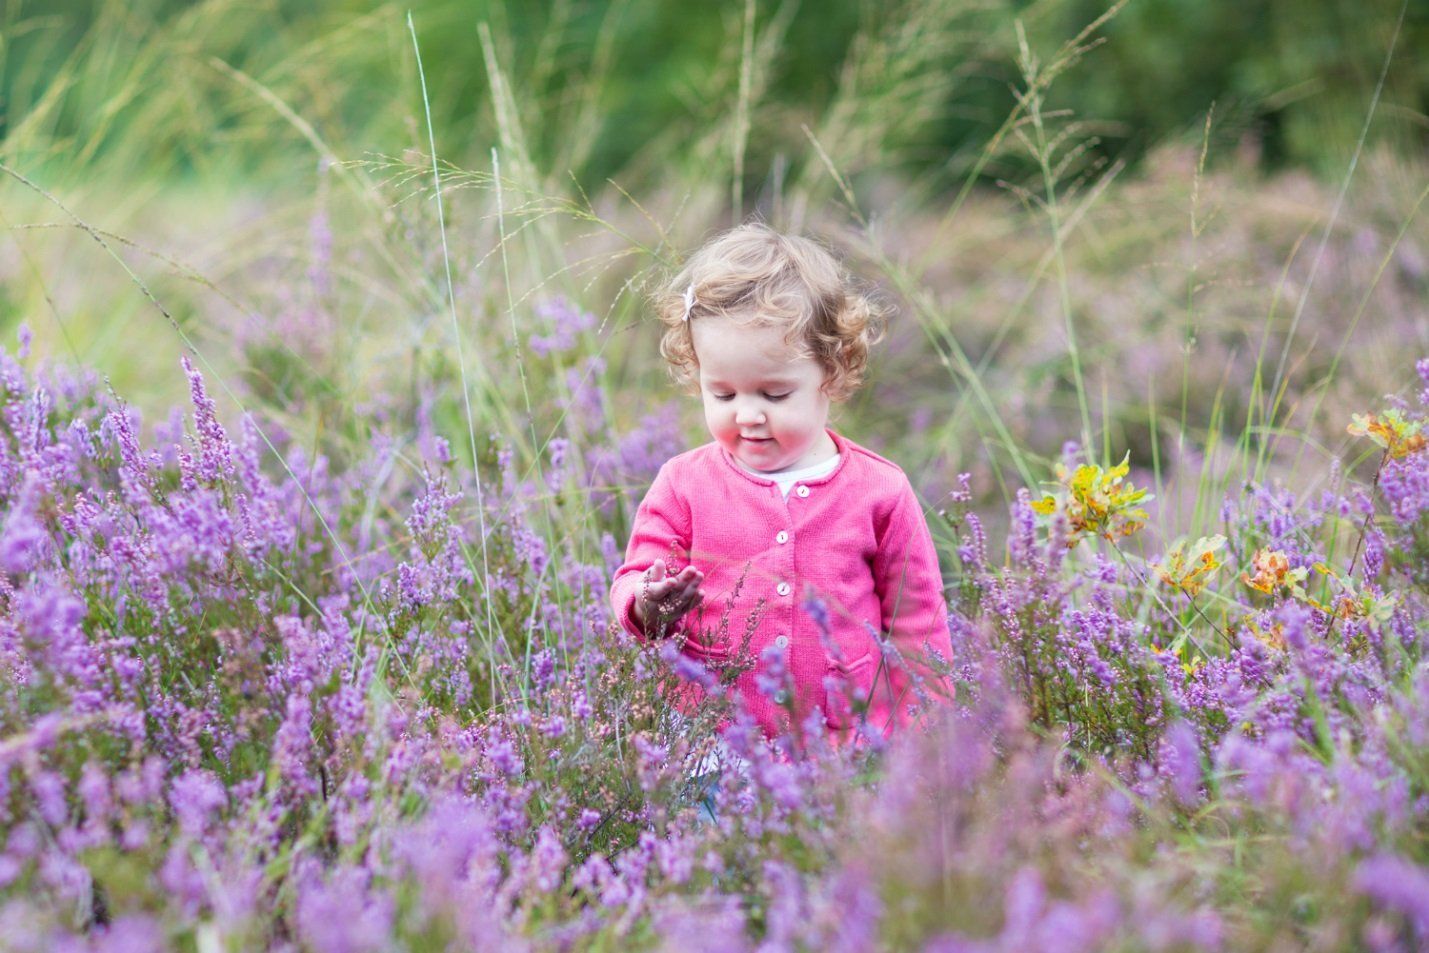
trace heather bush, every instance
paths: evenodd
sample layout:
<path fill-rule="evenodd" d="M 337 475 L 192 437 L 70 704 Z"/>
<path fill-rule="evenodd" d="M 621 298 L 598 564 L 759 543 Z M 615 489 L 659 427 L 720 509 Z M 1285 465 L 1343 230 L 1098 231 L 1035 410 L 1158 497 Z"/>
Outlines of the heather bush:
<path fill-rule="evenodd" d="M 1005 558 L 998 566 L 964 480 L 946 516 L 958 537 L 954 674 L 960 698 L 929 733 L 846 753 L 793 736 L 769 749 L 721 692 L 734 675 L 693 664 L 672 645 L 635 645 L 607 625 L 596 565 L 553 566 L 526 518 L 533 496 L 496 452 L 484 493 L 485 554 L 469 539 L 453 467 L 439 459 L 382 486 L 383 504 L 368 505 L 374 464 L 261 454 L 259 421 L 245 420 L 233 439 L 216 418 L 201 375 L 188 367 L 192 411 L 144 442 L 131 412 L 82 376 L 33 372 L 6 354 L 3 553 L 4 745 L 4 924 L 17 950 L 64 943 L 223 942 L 321 949 L 472 944 L 678 943 L 700 935 L 712 944 L 960 949 L 1204 949 L 1288 941 L 1318 949 L 1409 946 L 1425 937 L 1415 878 L 1423 878 L 1422 820 L 1429 802 L 1429 739 L 1423 717 L 1425 583 L 1412 554 L 1423 545 L 1424 407 L 1403 405 L 1391 420 L 1372 487 L 1343 484 L 1305 503 L 1283 489 L 1250 486 L 1225 501 L 1228 573 L 1214 548 L 1198 573 L 1144 570 L 1120 548 L 1138 531 L 1101 533 L 1144 499 L 1103 470 L 1035 502 L 1026 494 L 1015 504 Z M 713 825 L 695 820 L 693 769 L 712 749 L 717 721 L 747 767 L 720 780 Z M 700 683 L 708 701 L 696 720 L 675 716 L 668 702 L 682 679 Z M 372 561 L 347 556 L 384 537 L 398 542 Z M 490 598 L 467 598 L 484 559 Z M 1105 506 L 1082 490 L 1119 487 Z M 1221 595 L 1194 612 L 1176 600 Z"/>
<path fill-rule="evenodd" d="M 718 122 L 687 143 L 681 126 L 641 153 L 638 179 L 589 192 L 556 164 L 498 26 L 481 32 L 495 150 L 459 167 L 438 151 L 421 98 L 371 117 L 383 154 L 364 151 L 333 116 L 310 124 L 299 90 L 339 85 L 323 56 L 361 52 L 388 10 L 311 47 L 302 76 L 208 66 L 274 120 L 319 154 L 298 185 L 241 199 L 209 168 L 210 199 L 165 191 L 144 241 L 120 237 L 122 210 L 95 227 L 95 205 L 11 169 L 15 156 L 67 154 L 39 121 L 6 132 L 5 219 L 27 221 L 0 256 L 0 319 L 29 322 L 0 343 L 0 945 L 8 950 L 251 949 L 1165 950 L 1415 950 L 1429 945 L 1429 431 L 1429 338 L 1424 337 L 1423 162 L 1367 152 L 1339 188 L 1295 173 L 1261 180 L 1241 154 L 1206 159 L 1221 130 L 1207 117 L 1201 148 L 1151 147 L 1135 176 L 1099 160 L 1094 128 L 1049 106 L 1049 84 L 1093 54 L 1104 18 L 1057 46 L 1004 22 L 1017 108 L 981 153 L 957 161 L 1000 185 L 933 202 L 921 184 L 885 178 L 951 87 L 938 58 L 961 11 L 915 3 L 906 22 L 870 25 L 848 52 L 837 94 L 805 125 L 806 153 L 755 192 L 744 160 L 749 129 L 788 129 L 788 114 L 761 97 L 780 54 L 781 17 L 737 25 L 704 94 Z M 902 463 L 925 501 L 949 589 L 956 698 L 891 743 L 862 723 L 837 747 L 806 725 L 767 740 L 725 689 L 750 666 L 771 698 L 783 687 L 780 656 L 699 661 L 676 640 L 640 644 L 612 627 L 605 596 L 637 501 L 661 464 L 701 432 L 660 371 L 640 296 L 681 250 L 749 208 L 835 240 L 901 309 L 868 386 L 835 423 Z M 133 75 L 175 76 L 206 19 L 198 12 L 167 34 L 105 38 L 105 51 L 137 43 Z M 571 84 L 578 154 L 598 116 L 604 74 Z M 218 115 L 167 131 L 174 142 L 218 138 Z M 97 58 L 75 65 L 76 88 L 96 89 L 109 74 Z M 117 150 L 84 155 L 144 155 L 145 139 L 116 125 Z M 139 115 L 161 115 L 182 83 L 170 83 Z M 80 238 L 103 265 L 75 278 Z M 717 627 L 736 641 L 749 621 L 726 614 Z"/>

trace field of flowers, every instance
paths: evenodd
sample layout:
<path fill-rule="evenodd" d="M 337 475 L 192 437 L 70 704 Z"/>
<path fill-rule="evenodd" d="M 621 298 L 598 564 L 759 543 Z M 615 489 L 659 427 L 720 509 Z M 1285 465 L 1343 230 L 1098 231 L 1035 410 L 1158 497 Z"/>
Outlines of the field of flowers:
<path fill-rule="evenodd" d="M 268 86 L 250 78 L 245 95 L 291 120 L 309 160 L 296 187 L 155 192 L 141 221 L 108 179 L 31 175 L 5 150 L 0 205 L 15 241 L 0 251 L 0 317 L 20 319 L 0 343 L 0 950 L 520 950 L 1409 951 L 1429 948 L 1429 249 L 1424 162 L 1357 148 L 1339 182 L 1257 174 L 1248 155 L 1207 156 L 1209 141 L 1154 149 L 1135 171 L 1093 159 L 1089 131 L 1046 106 L 1049 84 L 1086 54 L 1086 36 L 1022 61 L 1019 106 L 978 167 L 1015 159 L 1039 174 L 940 197 L 881 172 L 896 134 L 890 103 L 912 115 L 938 69 L 893 28 L 851 52 L 849 89 L 807 125 L 808 151 L 786 177 L 744 194 L 742 135 L 768 121 L 754 90 L 778 37 L 752 36 L 727 79 L 747 113 L 663 154 L 672 170 L 635 194 L 615 182 L 594 193 L 531 160 L 516 96 L 487 42 L 496 138 L 489 165 L 464 169 L 439 157 L 417 96 L 407 153 L 339 155 Z M 903 464 L 923 499 L 948 584 L 957 695 L 919 733 L 833 750 L 816 729 L 764 744 L 722 689 L 751 664 L 771 696 L 782 688 L 778 656 L 699 666 L 672 643 L 638 644 L 614 629 L 605 597 L 637 502 L 662 462 L 705 436 L 661 368 L 642 293 L 705 235 L 750 211 L 831 240 L 899 311 L 863 391 L 836 415 L 836 427 Z M 722 778 L 707 822 L 693 776 L 728 718 L 724 738 L 751 766 Z M 710 701 L 695 720 L 672 719 L 669 697 L 696 680 Z"/>
<path fill-rule="evenodd" d="M 713 720 L 674 730 L 663 695 L 681 677 L 718 688 L 722 676 L 611 633 L 602 594 L 619 552 L 611 535 L 587 555 L 550 546 L 540 530 L 549 508 L 603 505 L 556 440 L 539 482 L 495 444 L 475 474 L 455 465 L 443 439 L 401 469 L 390 441 L 339 471 L 280 436 L 270 447 L 251 419 L 229 433 L 191 366 L 191 409 L 143 441 L 133 412 L 83 374 L 28 369 L 24 345 L 0 359 L 5 415 L 0 593 L 5 678 L 0 923 L 8 950 L 287 947 L 309 950 L 649 946 L 677 948 L 1190 949 L 1413 949 L 1429 940 L 1429 704 L 1423 645 L 1429 618 L 1429 457 L 1422 432 L 1429 403 L 1429 360 L 1415 397 L 1349 423 L 1374 450 L 1374 480 L 1298 498 L 1284 488 L 1248 484 L 1222 504 L 1224 534 L 1173 547 L 1147 566 L 1124 550 L 1148 516 L 1124 466 L 1060 465 L 1054 492 L 1014 503 L 1005 556 L 993 550 L 965 483 L 949 495 L 958 701 L 930 733 L 849 757 L 795 738 L 773 753 L 737 727 L 726 735 L 754 764 L 747 784 L 727 774 L 715 826 L 697 822 L 688 771 L 709 745 Z M 655 447 L 586 465 L 647 474 Z"/>

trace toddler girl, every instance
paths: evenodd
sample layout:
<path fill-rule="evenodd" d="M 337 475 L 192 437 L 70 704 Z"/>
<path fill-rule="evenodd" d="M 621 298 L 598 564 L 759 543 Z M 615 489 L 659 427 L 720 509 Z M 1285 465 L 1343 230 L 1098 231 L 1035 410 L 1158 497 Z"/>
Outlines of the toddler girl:
<path fill-rule="evenodd" d="M 660 347 L 678 379 L 701 398 L 712 441 L 667 461 L 637 510 L 624 564 L 616 571 L 610 595 L 617 622 L 640 639 L 684 635 L 683 652 L 702 662 L 728 661 L 746 640 L 756 665 L 740 674 L 732 689 L 768 736 L 775 737 L 817 711 L 836 744 L 862 725 L 887 735 L 915 718 L 924 698 L 951 694 L 925 665 L 931 651 L 948 661 L 951 651 L 946 604 L 936 553 L 920 506 L 902 469 L 827 427 L 830 405 L 849 396 L 860 383 L 881 314 L 820 245 L 755 224 L 734 228 L 700 249 L 654 301 L 666 330 Z M 770 667 L 785 686 L 770 692 Z"/>

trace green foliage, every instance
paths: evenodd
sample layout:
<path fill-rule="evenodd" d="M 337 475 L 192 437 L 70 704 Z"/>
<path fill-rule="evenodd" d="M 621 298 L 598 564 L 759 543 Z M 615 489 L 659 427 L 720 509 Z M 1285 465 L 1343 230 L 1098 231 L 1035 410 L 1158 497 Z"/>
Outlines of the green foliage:
<path fill-rule="evenodd" d="M 616 175 L 629 183 L 657 176 L 658 143 L 698 137 L 728 120 L 728 93 L 746 91 L 765 114 L 753 117 L 742 167 L 752 192 L 803 150 L 799 125 L 830 109 L 857 82 L 861 96 L 882 85 L 892 95 L 881 121 L 899 123 L 896 164 L 902 171 L 941 177 L 966 170 L 965 156 L 990 139 L 1012 106 L 1017 75 L 1014 18 L 1024 19 L 1033 49 L 1046 52 L 1106 11 L 1105 4 L 1079 0 L 1032 4 L 1011 0 L 941 6 L 932 18 L 915 2 L 884 8 L 860 0 L 752 5 L 752 62 L 742 61 L 746 11 L 741 3 L 678 5 L 605 0 L 591 4 L 424 1 L 410 5 L 423 53 L 440 151 L 479 165 L 498 132 L 501 99 L 519 110 L 525 149 L 536 166 L 592 186 Z M 99 157 L 170 176 L 215 174 L 234 163 L 250 172 L 274 162 L 311 134 L 345 155 L 419 140 L 408 122 L 418 96 L 398 6 L 335 0 L 313 3 L 278 0 L 255 6 L 219 0 L 196 6 L 171 0 L 42 3 L 30 0 L 6 6 L 0 55 L 0 134 L 8 160 L 30 168 L 55 159 L 71 170 Z M 1116 12 L 1080 81 L 1060 87 L 1049 107 L 1069 110 L 1095 133 L 1102 155 L 1135 159 L 1167 138 L 1196 136 L 1214 103 L 1217 144 L 1251 143 L 1270 167 L 1296 163 L 1333 175 L 1356 143 L 1399 11 L 1399 0 L 1373 0 L 1350 11 L 1334 0 L 1139 0 Z M 1423 148 L 1429 77 L 1429 12 L 1422 3 L 1409 3 L 1372 137 L 1411 152 Z M 903 77 L 912 49 L 937 69 Z M 202 147 L 216 136 L 235 146 L 221 157 Z M 291 128 L 283 111 L 301 116 L 311 131 Z"/>
<path fill-rule="evenodd" d="M 1424 148 L 1424 129 L 1411 118 L 1429 109 L 1429 63 L 1422 54 L 1429 42 L 1429 9 L 1423 3 L 1377 0 L 1351 6 L 1331 1 L 1268 0 L 1200 3 L 1189 0 L 1140 0 L 1129 4 L 1106 29 L 1107 42 L 1085 82 L 1059 91 L 1058 103 L 1111 127 L 1109 138 L 1139 153 L 1171 134 L 1196 133 L 1211 102 L 1216 103 L 1219 141 L 1233 143 L 1244 135 L 1262 150 L 1266 166 L 1305 165 L 1331 177 L 1342 169 L 1358 137 L 1402 7 L 1406 13 L 1385 87 L 1385 103 L 1397 114 L 1376 124 L 1373 136 L 1409 150 Z M 1099 11 L 1100 4 L 1082 1 L 1060 5 L 1047 22 L 1053 37 L 1063 36 Z"/>

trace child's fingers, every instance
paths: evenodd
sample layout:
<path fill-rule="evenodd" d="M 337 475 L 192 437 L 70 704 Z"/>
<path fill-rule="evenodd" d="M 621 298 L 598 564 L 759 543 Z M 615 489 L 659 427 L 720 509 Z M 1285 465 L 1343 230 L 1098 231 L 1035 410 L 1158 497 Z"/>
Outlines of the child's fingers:
<path fill-rule="evenodd" d="M 686 591 L 701 584 L 703 580 L 703 573 L 691 566 L 686 566 L 676 575 L 667 575 L 663 561 L 657 560 L 644 574 L 646 584 L 645 591 L 653 598 L 663 597 L 673 590 Z"/>
<path fill-rule="evenodd" d="M 682 601 L 683 605 L 682 612 L 690 612 L 700 607 L 703 603 L 704 599 L 702 591 L 698 587 L 686 592 L 683 596 Z"/>
<path fill-rule="evenodd" d="M 687 581 L 677 583 L 672 594 L 673 598 L 677 600 L 680 605 L 686 607 L 693 605 L 693 600 L 700 592 L 700 580 L 692 579 Z"/>

